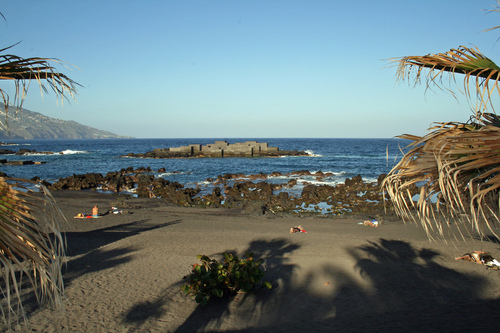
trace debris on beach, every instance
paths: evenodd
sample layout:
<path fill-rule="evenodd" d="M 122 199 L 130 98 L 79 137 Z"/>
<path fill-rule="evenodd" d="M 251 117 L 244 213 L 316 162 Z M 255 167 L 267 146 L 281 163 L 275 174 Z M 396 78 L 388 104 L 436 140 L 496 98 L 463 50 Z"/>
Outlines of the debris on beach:
<path fill-rule="evenodd" d="M 290 233 L 307 233 L 307 231 L 305 231 L 300 225 L 298 226 L 293 227 L 290 229 Z"/>
<path fill-rule="evenodd" d="M 73 217 L 76 219 L 77 218 L 99 218 L 102 216 L 93 216 L 92 214 L 84 213 L 80 213 Z"/>
<path fill-rule="evenodd" d="M 500 262 L 493 258 L 490 253 L 482 251 L 474 251 L 470 253 L 467 253 L 459 257 L 456 257 L 455 260 L 462 260 L 474 262 L 480 264 L 487 266 L 487 269 L 493 269 L 497 270 L 500 269 Z"/>
<path fill-rule="evenodd" d="M 111 209 L 107 212 L 114 214 L 123 214 L 123 210 L 119 210 L 119 209 L 115 207 L 111 207 Z"/>
<path fill-rule="evenodd" d="M 360 224 L 367 226 L 373 227 L 377 227 L 379 226 L 379 222 L 375 219 L 370 219 L 372 220 L 366 220 L 363 222 L 357 223 Z"/>

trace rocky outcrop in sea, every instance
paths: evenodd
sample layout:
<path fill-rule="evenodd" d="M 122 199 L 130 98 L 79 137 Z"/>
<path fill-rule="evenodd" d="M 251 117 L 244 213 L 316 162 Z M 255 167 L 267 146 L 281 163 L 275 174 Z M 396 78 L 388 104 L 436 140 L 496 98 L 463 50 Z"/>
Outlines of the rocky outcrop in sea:
<path fill-rule="evenodd" d="M 292 156 L 308 156 L 307 152 L 292 150 L 281 150 L 277 147 L 269 147 L 267 143 L 262 143 L 255 141 L 249 141 L 236 143 L 232 144 L 225 141 L 216 141 L 212 144 L 203 145 L 197 144 L 191 144 L 186 146 L 167 148 L 158 148 L 145 153 L 129 153 L 121 157 L 155 158 L 178 158 L 201 157 L 269 157 Z"/>

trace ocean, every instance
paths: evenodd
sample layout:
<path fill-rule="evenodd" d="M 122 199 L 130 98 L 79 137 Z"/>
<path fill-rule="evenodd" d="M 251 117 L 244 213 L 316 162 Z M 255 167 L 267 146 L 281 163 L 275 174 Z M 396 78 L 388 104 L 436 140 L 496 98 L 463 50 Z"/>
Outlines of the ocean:
<path fill-rule="evenodd" d="M 221 138 L 217 139 L 151 139 L 55 140 L 4 140 L 3 142 L 16 145 L 1 147 L 12 150 L 27 149 L 42 152 L 50 151 L 56 153 L 51 155 L 40 154 L 20 155 L 0 155 L 0 158 L 11 160 L 26 160 L 47 162 L 43 164 L 27 165 L 0 165 L 0 169 L 10 177 L 27 178 L 39 177 L 51 183 L 59 179 L 77 174 L 114 172 L 126 168 L 150 167 L 156 176 L 180 183 L 188 188 L 207 183 L 207 179 L 215 179 L 218 175 L 231 174 L 243 174 L 247 176 L 252 174 L 279 172 L 285 175 L 295 171 L 303 171 L 331 173 L 331 176 L 318 180 L 314 177 L 302 177 L 298 182 L 333 185 L 343 183 L 345 179 L 360 175 L 365 182 L 375 182 L 380 174 L 388 173 L 402 156 L 401 150 L 407 145 L 408 141 L 397 139 L 322 139 L 247 138 L 243 139 L 233 138 Z M 143 153 L 158 148 L 177 147 L 192 144 L 209 144 L 217 140 L 223 140 L 232 143 L 255 140 L 283 150 L 293 150 L 306 151 L 310 156 L 270 158 L 262 157 L 240 158 L 143 159 L 141 158 L 119 157 L 128 153 Z M 286 182 L 293 176 L 282 176 L 267 180 L 277 182 Z M 165 168 L 166 172 L 155 172 L 161 168 Z"/>

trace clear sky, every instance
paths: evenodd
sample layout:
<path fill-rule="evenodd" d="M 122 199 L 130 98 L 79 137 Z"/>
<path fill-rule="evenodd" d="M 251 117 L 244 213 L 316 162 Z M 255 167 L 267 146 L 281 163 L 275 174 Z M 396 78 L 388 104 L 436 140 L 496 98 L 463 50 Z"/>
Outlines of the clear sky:
<path fill-rule="evenodd" d="M 401 133 L 424 134 L 433 121 L 466 121 L 472 113 L 463 97 L 457 102 L 451 95 L 438 91 L 424 93 L 425 86 L 411 87 L 395 83 L 395 70 L 386 59 L 396 57 L 444 52 L 461 45 L 476 46 L 493 61 L 500 62 L 500 30 L 481 32 L 500 23 L 500 13 L 486 13 L 497 4 L 495 0 L 309 0 L 186 1 L 76 0 L 18 0 L 2 2 L 0 9 L 7 21 L 0 21 L 1 47 L 21 42 L 8 52 L 23 57 L 35 56 L 57 58 L 78 67 L 77 69 L 56 68 L 82 85 L 75 102 L 60 104 L 52 93 L 41 98 L 38 88 L 32 84 L 23 108 L 56 118 L 70 120 L 114 133 L 142 138 L 192 138 L 393 137 Z M 7 90 L 13 83 L 2 81 L 0 87 Z"/>

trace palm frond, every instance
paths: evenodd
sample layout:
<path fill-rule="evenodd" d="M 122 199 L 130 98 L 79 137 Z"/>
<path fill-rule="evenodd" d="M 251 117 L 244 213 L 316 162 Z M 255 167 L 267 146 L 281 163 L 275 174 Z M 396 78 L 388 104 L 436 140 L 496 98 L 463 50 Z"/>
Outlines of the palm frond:
<path fill-rule="evenodd" d="M 494 91 L 500 94 L 500 88 L 497 83 L 500 79 L 500 68 L 491 60 L 485 56 L 476 48 L 469 48 L 461 46 L 457 49 L 452 49 L 445 53 L 430 54 L 423 56 L 408 56 L 391 60 L 398 63 L 397 76 L 397 81 L 414 81 L 415 85 L 425 78 L 427 89 L 433 85 L 450 92 L 455 96 L 454 92 L 449 88 L 444 85 L 442 79 L 444 74 L 450 74 L 449 81 L 456 83 L 456 79 L 455 74 L 464 74 L 463 90 L 459 89 L 470 101 L 471 99 L 470 81 L 473 81 L 477 99 L 476 103 L 473 107 L 475 119 L 480 119 L 482 113 L 484 113 L 488 106 L 493 107 L 491 103 L 491 97 Z"/>
<path fill-rule="evenodd" d="M 62 102 L 69 97 L 74 99 L 79 85 L 64 74 L 58 72 L 50 63 L 65 64 L 59 60 L 52 58 L 41 58 L 37 57 L 29 58 L 22 58 L 18 56 L 9 54 L 1 54 L 16 45 L 0 49 L 0 80 L 13 80 L 15 85 L 14 104 L 17 107 L 21 107 L 26 95 L 31 81 L 35 80 L 40 88 L 41 93 L 48 93 L 51 89 Z M 7 114 L 10 103 L 9 96 L 4 90 L 0 89 L 0 94 L 5 106 L 6 115 L 5 124 L 7 124 Z M 7 126 L 2 123 L 0 119 L 0 126 Z"/>
<path fill-rule="evenodd" d="M 500 238 L 499 228 L 500 156 L 500 127 L 496 126 L 500 121 L 496 115 L 484 114 L 480 124 L 452 123 L 438 123 L 430 129 L 430 133 L 422 137 L 402 135 L 403 138 L 413 140 L 409 151 L 387 176 L 382 185 L 393 202 L 398 213 L 404 218 L 420 222 L 426 231 L 437 229 L 441 236 L 444 236 L 442 226 L 462 220 L 465 232 L 471 225 L 482 237 L 488 233 Z M 420 186 L 420 197 L 418 201 L 413 201 L 414 192 L 407 191 L 413 185 Z"/>
<path fill-rule="evenodd" d="M 491 13 L 500 12 L 500 1 L 498 0 L 497 1 L 497 6 L 493 6 L 495 9 L 488 10 L 488 14 Z M 483 32 L 491 31 L 496 29 L 500 28 L 500 26 L 494 26 L 496 27 L 489 28 L 484 30 Z"/>
<path fill-rule="evenodd" d="M 59 230 L 59 222 L 64 219 L 53 198 L 44 186 L 40 185 L 44 192 L 43 196 L 33 195 L 23 190 L 18 181 L 33 182 L 25 180 L 6 179 L 2 177 L 0 183 L 0 276 L 3 281 L 0 290 L 4 298 L 0 305 L 2 313 L 8 327 L 14 322 L 24 316 L 21 299 L 21 287 L 23 276 L 27 277 L 35 292 L 38 301 L 42 304 L 48 303 L 58 307 L 62 306 L 61 298 L 64 290 L 61 272 L 61 267 L 64 254 L 64 240 Z M 32 214 L 35 209 L 40 212 L 36 217 Z M 13 184 L 12 181 L 16 181 L 18 185 Z"/>

